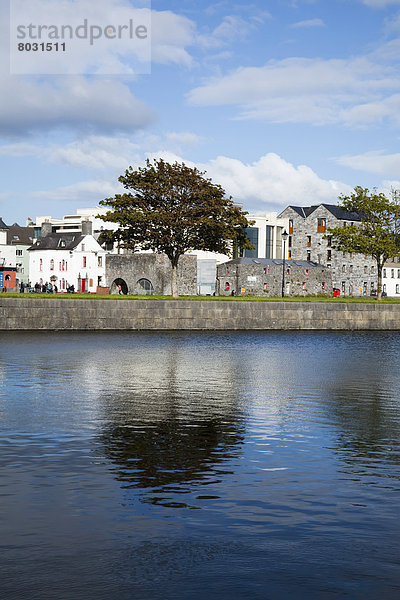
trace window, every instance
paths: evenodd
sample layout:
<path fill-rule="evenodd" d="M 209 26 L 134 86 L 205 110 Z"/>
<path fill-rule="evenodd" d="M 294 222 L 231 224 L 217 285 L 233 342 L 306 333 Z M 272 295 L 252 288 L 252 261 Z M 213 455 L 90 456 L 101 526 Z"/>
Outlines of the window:
<path fill-rule="evenodd" d="M 394 278 L 395 277 L 394 273 L 394 269 L 391 269 L 391 278 Z"/>
<path fill-rule="evenodd" d="M 22 256 L 23 253 L 22 250 L 18 250 L 17 248 L 16 253 L 17 256 Z"/>
<path fill-rule="evenodd" d="M 370 269 L 370 273 L 373 274 L 374 272 L 374 266 L 372 265 Z"/>
<path fill-rule="evenodd" d="M 396 292 L 394 293 L 399 294 L 400 292 L 400 288 L 399 284 L 396 284 Z"/>
<path fill-rule="evenodd" d="M 85 251 L 85 244 L 82 244 L 81 247 L 81 251 Z"/>
<path fill-rule="evenodd" d="M 292 258 L 292 252 L 290 249 L 288 252 L 288 259 L 291 260 Z"/>
<path fill-rule="evenodd" d="M 39 270 L 42 271 L 43 269 L 43 261 L 44 260 L 40 259 L 39 264 Z"/>
<path fill-rule="evenodd" d="M 267 292 L 268 290 L 267 284 L 265 281 L 264 286 L 264 291 Z"/>
<path fill-rule="evenodd" d="M 346 264 L 343 264 L 342 267 L 342 273 L 345 273 L 346 271 Z"/>
<path fill-rule="evenodd" d="M 346 290 L 345 285 L 345 281 L 342 281 L 341 288 L 342 293 L 345 294 L 345 288 Z"/>
<path fill-rule="evenodd" d="M 327 242 L 327 246 L 330 247 L 332 246 L 332 237 L 330 237 L 332 236 L 328 237 Z"/>
<path fill-rule="evenodd" d="M 332 252 L 331 250 L 327 250 L 327 261 L 331 261 L 332 259 Z"/>
<path fill-rule="evenodd" d="M 50 261 L 50 270 L 52 270 L 53 272 L 54 268 L 54 261 L 52 258 Z"/>
<path fill-rule="evenodd" d="M 292 236 L 289 236 L 288 239 L 288 248 L 292 248 Z"/>
<path fill-rule="evenodd" d="M 349 267 L 349 270 L 351 274 L 353 271 L 353 266 L 352 263 Z"/>
<path fill-rule="evenodd" d="M 367 295 L 367 282 L 364 282 L 363 285 L 363 295 Z"/>
<path fill-rule="evenodd" d="M 83 256 L 83 261 L 82 266 L 85 267 L 87 266 L 86 256 Z"/>
<path fill-rule="evenodd" d="M 258 245 L 259 231 L 257 227 L 248 227 L 243 230 L 249 240 L 254 247 L 255 248 L 250 250 L 248 249 L 244 250 L 243 257 L 258 258 Z"/>
<path fill-rule="evenodd" d="M 307 236 L 307 247 L 311 247 L 311 236 Z"/>
<path fill-rule="evenodd" d="M 383 284 L 382 289 L 382 291 L 386 293 L 386 284 Z"/>
<path fill-rule="evenodd" d="M 386 268 L 384 268 L 383 271 L 383 276 L 385 279 L 387 275 L 386 274 Z"/>
<path fill-rule="evenodd" d="M 60 270 L 64 271 L 65 269 L 65 260 L 62 260 L 62 269 Z"/>
<path fill-rule="evenodd" d="M 368 270 L 368 268 L 366 264 L 364 267 L 364 274 L 367 274 Z"/>
<path fill-rule="evenodd" d="M 293 232 L 293 219 L 289 219 L 289 225 L 288 229 L 289 234 L 292 234 Z"/>
<path fill-rule="evenodd" d="M 308 277 L 309 273 L 309 269 L 307 267 L 305 270 L 305 273 Z"/>
<path fill-rule="evenodd" d="M 290 267 L 289 266 L 286 270 L 286 274 L 289 275 L 290 275 L 291 271 Z"/>
<path fill-rule="evenodd" d="M 309 250 L 307 253 L 307 261 L 310 262 L 311 260 L 311 253 Z"/>
<path fill-rule="evenodd" d="M 398 269 L 397 272 L 397 278 L 400 278 L 400 269 Z"/>
<path fill-rule="evenodd" d="M 322 282 L 322 290 L 325 291 L 326 287 L 326 283 L 324 282 Z"/>
<path fill-rule="evenodd" d="M 264 274 L 267 274 L 268 272 L 268 267 L 264 267 L 263 272 L 264 270 Z"/>
<path fill-rule="evenodd" d="M 303 281 L 302 286 L 303 291 L 306 291 L 306 282 L 304 282 Z"/>
<path fill-rule="evenodd" d="M 103 261 L 102 259 L 104 258 L 102 256 L 98 256 L 98 267 L 102 267 Z"/>
<path fill-rule="evenodd" d="M 67 265 L 68 265 L 67 261 L 65 261 L 65 271 L 67 271 Z"/>
<path fill-rule="evenodd" d="M 320 233 L 325 233 L 326 231 L 326 218 L 318 218 L 317 228 L 317 232 Z"/>

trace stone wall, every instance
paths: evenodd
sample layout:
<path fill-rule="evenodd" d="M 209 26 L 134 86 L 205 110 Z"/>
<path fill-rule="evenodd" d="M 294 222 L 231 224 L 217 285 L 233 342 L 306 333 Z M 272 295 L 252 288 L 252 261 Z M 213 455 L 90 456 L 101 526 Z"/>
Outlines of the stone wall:
<path fill-rule="evenodd" d="M 171 295 L 171 267 L 169 259 L 164 254 L 146 253 L 125 255 L 106 255 L 106 284 L 110 289 L 111 293 L 117 293 L 118 280 L 125 282 L 127 288 L 122 284 L 125 292 L 129 294 L 142 294 L 146 292 L 140 286 L 139 281 L 144 279 L 151 283 L 154 295 Z M 178 289 L 179 295 L 197 295 L 197 260 L 196 256 L 183 255 L 180 259 L 178 265 Z"/>
<path fill-rule="evenodd" d="M 343 225 L 343 221 L 338 219 L 327 209 L 321 205 L 305 218 L 289 207 L 282 212 L 281 216 L 293 220 L 293 232 L 290 236 L 291 245 L 287 244 L 287 249 L 291 251 L 293 260 L 311 260 L 327 266 L 331 269 L 333 287 L 340 288 L 342 295 L 355 296 L 371 295 L 371 290 L 377 288 L 377 279 L 376 262 L 370 257 L 354 253 L 344 253 L 331 247 L 327 238 L 328 231 L 319 233 L 317 229 L 318 218 L 326 218 L 326 230 Z"/>
<path fill-rule="evenodd" d="M 271 302 L 196 300 L 162 300 L 66 299 L 51 297 L 43 298 L 7 298 L 6 294 L 0 297 L 0 330 L 157 330 L 161 331 L 174 330 L 360 330 L 400 330 L 400 304 L 356 303 Z"/>
<path fill-rule="evenodd" d="M 262 297 L 282 296 L 283 265 L 281 260 L 241 258 L 230 261 L 217 266 L 217 295 L 226 296 L 233 295 L 237 296 L 248 295 Z M 305 261 L 287 260 L 285 264 L 285 296 L 332 295 L 332 284 L 330 268 Z"/>

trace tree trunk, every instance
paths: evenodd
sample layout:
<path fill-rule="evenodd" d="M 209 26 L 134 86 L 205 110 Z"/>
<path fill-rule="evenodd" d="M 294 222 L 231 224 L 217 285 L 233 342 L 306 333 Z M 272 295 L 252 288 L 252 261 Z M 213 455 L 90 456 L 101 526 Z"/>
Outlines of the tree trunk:
<path fill-rule="evenodd" d="M 177 264 L 171 263 L 171 287 L 172 295 L 175 299 L 179 297 L 178 291 L 177 278 Z"/>
<path fill-rule="evenodd" d="M 380 262 L 381 261 L 377 261 L 377 273 L 378 277 L 377 288 L 377 300 L 380 301 L 382 300 L 382 266 Z"/>

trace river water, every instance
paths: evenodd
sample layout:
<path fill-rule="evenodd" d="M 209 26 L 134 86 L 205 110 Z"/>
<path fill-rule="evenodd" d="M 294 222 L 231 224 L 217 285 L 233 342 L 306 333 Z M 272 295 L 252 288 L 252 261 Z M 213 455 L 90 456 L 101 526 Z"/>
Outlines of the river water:
<path fill-rule="evenodd" d="M 0 591 L 4 600 L 125 600 L 214 599 L 311 600 L 328 599 L 399 600 L 400 589 L 400 333 L 72 333 L 10 333 L 1 334 L 0 359 Z"/>

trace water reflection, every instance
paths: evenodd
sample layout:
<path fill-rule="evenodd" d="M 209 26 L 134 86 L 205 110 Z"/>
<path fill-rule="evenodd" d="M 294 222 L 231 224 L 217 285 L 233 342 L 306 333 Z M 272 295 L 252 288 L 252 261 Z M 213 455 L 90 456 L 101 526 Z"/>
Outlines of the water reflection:
<path fill-rule="evenodd" d="M 215 498 L 219 496 L 208 496 L 204 486 L 221 483 L 221 477 L 232 472 L 223 465 L 237 456 L 244 441 L 244 429 L 243 416 L 238 406 L 235 365 L 224 360 L 225 367 L 218 375 L 208 352 L 197 351 L 196 356 L 197 377 L 193 377 L 193 363 L 190 350 L 176 338 L 162 361 L 158 361 L 150 387 L 134 384 L 144 380 L 150 363 L 146 360 L 136 365 L 130 376 L 124 375 L 125 387 L 131 390 L 119 390 L 111 396 L 104 397 L 102 401 L 106 425 L 100 437 L 106 458 L 113 463 L 112 472 L 124 489 L 140 489 L 141 501 L 171 507 L 198 508 L 191 503 L 184 502 L 179 495 L 192 493 L 196 499 Z"/>

